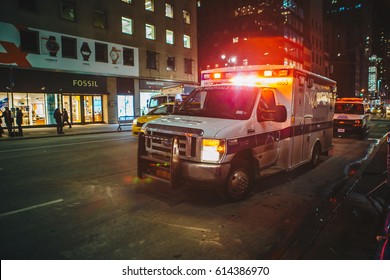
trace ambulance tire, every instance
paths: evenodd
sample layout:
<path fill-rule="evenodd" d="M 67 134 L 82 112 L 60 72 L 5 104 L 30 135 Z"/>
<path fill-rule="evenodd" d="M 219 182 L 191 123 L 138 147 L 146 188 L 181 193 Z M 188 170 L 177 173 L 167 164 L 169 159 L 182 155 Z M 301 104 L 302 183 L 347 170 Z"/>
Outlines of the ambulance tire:
<path fill-rule="evenodd" d="M 310 164 L 312 168 L 314 168 L 319 164 L 319 160 L 321 152 L 321 147 L 319 143 L 318 142 L 314 145 L 313 149 Z"/>
<path fill-rule="evenodd" d="M 242 200 L 248 196 L 253 186 L 254 182 L 254 178 L 251 166 L 247 160 L 239 158 L 234 160 L 232 164 L 227 178 L 224 184 L 218 188 L 218 192 L 221 197 L 226 201 L 233 202 Z"/>

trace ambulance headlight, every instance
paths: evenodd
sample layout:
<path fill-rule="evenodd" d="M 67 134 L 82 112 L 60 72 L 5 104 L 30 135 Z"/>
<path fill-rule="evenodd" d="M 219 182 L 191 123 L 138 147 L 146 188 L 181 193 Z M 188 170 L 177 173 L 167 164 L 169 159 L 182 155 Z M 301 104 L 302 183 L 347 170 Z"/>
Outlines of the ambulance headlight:
<path fill-rule="evenodd" d="M 201 160 L 203 161 L 212 162 L 218 162 L 226 152 L 226 144 L 225 140 L 219 139 L 203 139 L 202 144 Z"/>

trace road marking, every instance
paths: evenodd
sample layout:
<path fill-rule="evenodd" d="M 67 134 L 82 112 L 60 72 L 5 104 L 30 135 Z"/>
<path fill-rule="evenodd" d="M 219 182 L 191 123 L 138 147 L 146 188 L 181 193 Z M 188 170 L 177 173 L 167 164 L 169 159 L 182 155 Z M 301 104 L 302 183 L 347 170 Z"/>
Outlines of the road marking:
<path fill-rule="evenodd" d="M 174 224 L 162 222 L 160 222 L 158 223 L 162 224 L 175 227 L 181 228 L 183 229 L 192 230 L 204 232 L 212 232 L 212 230 L 204 228 L 195 227 L 185 226 Z"/>
<path fill-rule="evenodd" d="M 0 151 L 0 153 L 5 153 L 10 152 L 34 150 L 41 149 L 58 147 L 71 146 L 77 144 L 77 145 L 82 144 L 86 144 L 104 142 L 108 142 L 119 141 L 127 139 L 128 138 L 117 138 L 119 139 L 109 140 L 100 140 L 75 142 L 74 143 L 58 144 L 42 146 L 26 148 L 21 148 L 9 150 Z"/>
<path fill-rule="evenodd" d="M 0 214 L 0 217 L 8 216 L 11 215 L 16 214 L 27 211 L 42 207 L 43 207 L 54 204 L 59 203 L 64 201 L 63 199 L 59 199 L 57 200 L 56 200 L 44 203 L 37 205 L 36 205 L 29 207 L 24 208 L 17 210 L 12 211 Z"/>

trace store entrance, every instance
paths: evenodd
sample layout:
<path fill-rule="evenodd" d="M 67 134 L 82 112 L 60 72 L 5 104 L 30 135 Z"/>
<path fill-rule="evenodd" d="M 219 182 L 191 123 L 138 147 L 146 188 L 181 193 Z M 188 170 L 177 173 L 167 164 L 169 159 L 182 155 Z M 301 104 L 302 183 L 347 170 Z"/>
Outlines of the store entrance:
<path fill-rule="evenodd" d="M 70 121 L 74 124 L 95 123 L 103 122 L 102 105 L 102 95 L 67 95 L 63 94 L 63 108 L 68 111 Z"/>

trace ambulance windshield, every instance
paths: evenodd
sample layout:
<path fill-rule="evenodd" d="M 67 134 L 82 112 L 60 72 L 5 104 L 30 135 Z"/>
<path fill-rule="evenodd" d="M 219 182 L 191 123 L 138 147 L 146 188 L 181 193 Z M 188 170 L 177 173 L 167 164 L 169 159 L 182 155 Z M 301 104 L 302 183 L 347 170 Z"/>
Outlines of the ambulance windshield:
<path fill-rule="evenodd" d="M 363 115 L 364 113 L 364 109 L 363 104 L 349 103 L 336 103 L 335 108 L 335 113 L 350 114 L 356 114 Z"/>
<path fill-rule="evenodd" d="M 214 118 L 235 119 L 240 120 L 249 119 L 252 113 L 256 97 L 259 89 L 255 87 L 239 86 L 214 86 L 212 87 L 202 87 L 195 90 L 184 101 L 174 113 L 177 115 L 186 115 L 208 117 Z"/>

